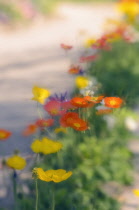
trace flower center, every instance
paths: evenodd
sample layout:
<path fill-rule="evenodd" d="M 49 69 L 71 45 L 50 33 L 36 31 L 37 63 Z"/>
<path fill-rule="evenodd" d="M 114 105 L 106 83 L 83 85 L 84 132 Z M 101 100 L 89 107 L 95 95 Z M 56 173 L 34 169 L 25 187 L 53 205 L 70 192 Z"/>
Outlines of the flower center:
<path fill-rule="evenodd" d="M 48 122 L 43 122 L 43 126 L 48 126 Z"/>
<path fill-rule="evenodd" d="M 6 134 L 2 132 L 0 134 L 0 138 L 2 138 L 6 137 Z"/>
<path fill-rule="evenodd" d="M 80 124 L 78 123 L 74 123 L 74 126 L 78 128 L 80 127 Z"/>
<path fill-rule="evenodd" d="M 111 100 L 110 103 L 112 105 L 116 105 L 116 101 L 115 100 Z"/>
<path fill-rule="evenodd" d="M 58 110 L 54 108 L 54 109 L 51 110 L 51 113 L 55 115 L 56 114 L 58 114 Z"/>

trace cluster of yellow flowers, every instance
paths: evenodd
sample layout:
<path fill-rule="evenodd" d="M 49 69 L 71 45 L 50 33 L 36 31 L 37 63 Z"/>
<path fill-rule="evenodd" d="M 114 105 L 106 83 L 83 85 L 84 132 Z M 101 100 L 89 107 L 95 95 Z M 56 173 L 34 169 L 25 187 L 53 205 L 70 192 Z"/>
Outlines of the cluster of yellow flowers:
<path fill-rule="evenodd" d="M 61 169 L 55 170 L 51 170 L 43 171 L 43 169 L 41 168 L 34 168 L 33 171 L 33 177 L 39 179 L 43 181 L 49 182 L 51 181 L 56 182 L 60 182 L 65 180 L 69 178 L 72 174 L 72 172 L 71 171 L 67 172 L 65 170 Z M 61 142 L 51 140 L 46 137 L 44 137 L 40 140 L 41 139 L 35 139 L 31 145 L 31 148 L 33 152 L 37 153 L 41 153 L 46 155 L 49 154 L 58 152 L 63 146 Z M 34 96 L 32 99 L 42 104 L 44 104 L 45 100 L 50 96 L 50 91 L 46 89 L 41 88 L 37 86 L 34 86 L 32 90 Z"/>
<path fill-rule="evenodd" d="M 36 153 L 41 153 L 45 155 L 58 152 L 63 146 L 60 142 L 52 140 L 46 137 L 41 138 L 43 139 L 36 139 L 32 142 L 31 147 L 32 151 Z M 35 168 L 33 171 L 33 174 L 37 175 L 35 177 L 41 180 L 49 182 L 50 181 L 56 182 L 60 182 L 65 180 L 69 178 L 72 174 L 72 172 L 71 171 L 67 172 L 66 171 L 62 169 L 54 170 L 49 170 L 44 172 L 43 169 L 39 168 Z M 20 156 L 16 154 L 15 154 L 6 160 L 8 161 L 6 162 L 9 167 L 13 169 L 20 170 L 24 169 L 26 165 L 26 160 Z M 46 89 L 41 88 L 37 86 L 34 86 L 32 91 L 34 95 L 35 96 L 31 99 L 43 104 L 44 104 L 45 100 L 49 97 L 50 93 L 50 91 Z M 64 128 L 60 128 L 55 132 L 59 132 L 59 129 L 64 129 L 64 133 L 65 131 L 65 129 Z"/>

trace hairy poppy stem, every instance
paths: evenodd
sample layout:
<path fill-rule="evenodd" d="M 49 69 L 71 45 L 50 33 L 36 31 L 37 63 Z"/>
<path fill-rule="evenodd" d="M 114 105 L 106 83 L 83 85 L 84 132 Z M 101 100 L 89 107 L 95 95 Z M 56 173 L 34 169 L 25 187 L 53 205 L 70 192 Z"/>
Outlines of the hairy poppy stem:
<path fill-rule="evenodd" d="M 40 110 L 39 103 L 37 101 L 37 110 L 39 118 L 42 119 L 42 114 Z"/>
<path fill-rule="evenodd" d="M 51 210 L 55 210 L 55 196 L 54 189 L 55 191 L 54 186 L 54 185 L 53 183 L 52 190 L 52 204 L 51 202 L 52 206 Z"/>
<path fill-rule="evenodd" d="M 13 182 L 13 186 L 14 200 L 14 210 L 17 210 L 17 185 L 16 181 L 17 175 L 15 169 L 13 172 L 13 177 L 12 178 Z"/>
<path fill-rule="evenodd" d="M 35 210 L 38 210 L 38 180 L 36 178 L 35 182 L 36 192 L 36 201 Z"/>

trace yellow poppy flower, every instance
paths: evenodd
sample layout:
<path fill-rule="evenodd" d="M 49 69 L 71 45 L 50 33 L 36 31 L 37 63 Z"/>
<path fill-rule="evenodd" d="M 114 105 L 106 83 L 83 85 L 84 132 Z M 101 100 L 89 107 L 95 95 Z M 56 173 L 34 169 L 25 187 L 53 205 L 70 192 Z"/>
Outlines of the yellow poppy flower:
<path fill-rule="evenodd" d="M 135 194 L 138 198 L 139 196 L 139 190 L 137 189 L 133 189 L 134 196 Z"/>
<path fill-rule="evenodd" d="M 72 174 L 72 172 L 71 171 L 67 172 L 65 172 L 67 171 L 63 169 L 53 170 L 49 170 L 45 171 L 41 168 L 34 168 L 33 172 L 33 176 L 34 175 L 39 179 L 43 181 L 49 182 L 52 181 L 56 183 L 63 181 L 69 178 Z"/>
<path fill-rule="evenodd" d="M 129 1 L 126 2 L 122 2 L 118 4 L 118 10 L 123 13 L 127 15 L 128 16 L 130 21 L 134 21 L 135 18 L 138 14 L 139 16 L 139 3 L 137 2 L 131 1 L 127 2 Z"/>
<path fill-rule="evenodd" d="M 7 159 L 6 164 L 10 167 L 14 169 L 16 169 L 21 170 L 25 168 L 26 164 L 26 160 L 18 155 L 15 155 L 11 156 L 11 157 Z"/>
<path fill-rule="evenodd" d="M 42 153 L 45 154 L 49 154 L 57 152 L 61 149 L 63 145 L 62 144 L 62 143 L 48 139 L 49 138 L 43 138 L 42 141 Z"/>
<path fill-rule="evenodd" d="M 84 45 L 86 45 L 84 46 L 88 48 L 91 47 L 96 41 L 96 39 L 92 38 L 90 38 L 86 40 Z"/>
<path fill-rule="evenodd" d="M 49 154 L 57 152 L 63 147 L 62 143 L 48 139 L 49 138 L 44 137 L 41 141 L 37 139 L 31 144 L 31 150 L 32 148 L 33 152 L 38 153 Z"/>
<path fill-rule="evenodd" d="M 89 85 L 89 81 L 87 77 L 82 76 L 78 76 L 78 78 L 77 76 L 75 82 L 77 87 L 80 89 L 82 89 L 88 86 Z"/>
<path fill-rule="evenodd" d="M 41 151 L 42 146 L 42 142 L 41 141 L 36 139 L 37 140 L 33 141 L 32 145 L 31 143 L 31 148 L 33 152 L 37 153 L 41 153 L 42 149 Z"/>
<path fill-rule="evenodd" d="M 62 127 L 59 127 L 55 129 L 54 132 L 57 133 L 61 133 L 59 132 L 66 133 L 67 132 L 66 128 Z"/>
<path fill-rule="evenodd" d="M 47 99 L 50 95 L 50 94 L 49 90 L 38 87 L 39 86 L 34 86 L 32 90 L 34 97 L 31 99 L 34 100 L 42 104 L 44 104 L 46 97 Z"/>

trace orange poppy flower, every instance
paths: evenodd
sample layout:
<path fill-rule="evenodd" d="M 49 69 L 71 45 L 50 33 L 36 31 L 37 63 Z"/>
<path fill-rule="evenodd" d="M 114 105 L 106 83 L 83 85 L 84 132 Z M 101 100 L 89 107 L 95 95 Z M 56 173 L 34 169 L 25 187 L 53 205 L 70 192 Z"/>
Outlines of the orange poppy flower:
<path fill-rule="evenodd" d="M 80 68 L 81 67 L 77 66 L 72 65 L 70 69 L 68 71 L 69 74 L 79 74 L 80 72 Z"/>
<path fill-rule="evenodd" d="M 37 125 L 33 124 L 31 124 L 26 127 L 28 128 L 24 128 L 26 129 L 22 132 L 23 136 L 29 136 L 33 134 L 37 131 Z"/>
<path fill-rule="evenodd" d="M 91 96 L 85 96 L 84 99 L 85 100 L 87 101 L 87 106 L 85 107 L 89 108 L 94 106 L 95 104 L 95 102 L 93 101 Z"/>
<path fill-rule="evenodd" d="M 73 112 L 68 112 L 62 116 L 60 120 L 60 122 L 61 126 L 66 127 L 70 127 L 72 123 L 74 120 L 79 118 L 79 115 L 77 113 Z"/>
<path fill-rule="evenodd" d="M 80 108 L 80 107 L 83 108 L 84 106 L 84 108 L 88 106 L 88 104 L 87 100 L 83 99 L 85 98 L 77 97 L 75 97 L 71 99 L 70 103 L 74 106 Z"/>
<path fill-rule="evenodd" d="M 118 108 L 122 105 L 123 101 L 121 98 L 117 97 L 106 97 L 105 99 L 104 97 L 104 102 L 105 106 L 112 108 Z"/>
<path fill-rule="evenodd" d="M 104 96 L 91 97 L 91 96 L 88 97 L 87 95 L 88 98 L 90 97 L 90 101 L 94 102 L 94 103 L 100 103 L 104 97 Z M 89 100 L 89 99 L 88 99 Z"/>
<path fill-rule="evenodd" d="M 10 137 L 12 133 L 6 130 L 2 129 L 0 129 L 0 140 L 5 140 Z"/>
<path fill-rule="evenodd" d="M 79 118 L 78 119 L 74 119 L 72 122 L 70 127 L 71 127 L 76 130 L 79 131 L 84 131 L 88 129 L 88 127 L 87 122 L 86 122 L 83 120 Z"/>

